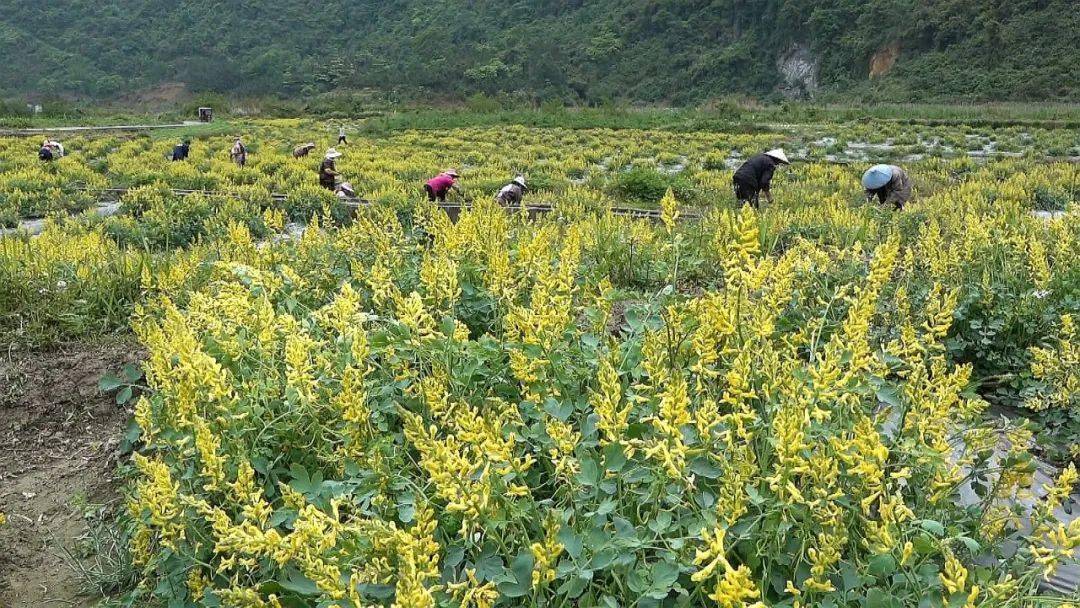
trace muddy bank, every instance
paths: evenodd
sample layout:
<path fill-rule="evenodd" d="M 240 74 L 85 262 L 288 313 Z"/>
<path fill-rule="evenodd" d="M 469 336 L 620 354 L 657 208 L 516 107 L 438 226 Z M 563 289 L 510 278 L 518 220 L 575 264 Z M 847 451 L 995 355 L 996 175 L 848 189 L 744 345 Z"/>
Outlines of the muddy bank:
<path fill-rule="evenodd" d="M 85 515 L 90 505 L 106 505 L 118 502 L 116 471 L 121 436 L 130 415 L 112 396 L 100 393 L 97 383 L 103 374 L 115 372 L 138 358 L 137 348 L 124 344 L 96 345 L 72 344 L 41 351 L 0 351 L 0 510 L 6 514 L 9 522 L 0 529 L 0 608 L 39 606 L 93 606 L 93 601 L 81 596 L 81 582 L 65 561 L 65 552 L 75 549 L 75 540 L 86 531 Z"/>

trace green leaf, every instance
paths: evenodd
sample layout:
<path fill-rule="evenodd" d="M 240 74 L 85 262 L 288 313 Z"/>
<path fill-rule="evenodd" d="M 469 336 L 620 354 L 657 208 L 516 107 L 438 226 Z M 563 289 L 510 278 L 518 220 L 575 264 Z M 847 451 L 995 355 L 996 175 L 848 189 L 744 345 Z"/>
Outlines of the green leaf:
<path fill-rule="evenodd" d="M 531 551 L 523 550 L 518 555 L 513 562 L 510 569 L 511 580 L 505 580 L 498 584 L 498 589 L 503 596 L 509 598 L 523 597 L 531 591 L 532 581 L 532 571 L 535 563 Z"/>
<path fill-rule="evenodd" d="M 879 401 L 895 407 L 900 407 L 902 404 L 898 389 L 894 386 L 890 385 L 884 385 L 876 391 L 876 396 Z"/>
<path fill-rule="evenodd" d="M 563 527 L 557 535 L 558 542 L 563 545 L 565 551 L 573 560 L 577 560 L 581 553 L 583 548 L 583 540 L 571 528 Z"/>
<path fill-rule="evenodd" d="M 714 479 L 719 478 L 722 473 L 721 469 L 714 464 L 706 457 L 701 457 L 693 460 L 689 463 L 689 469 L 695 474 L 708 479 Z"/>
<path fill-rule="evenodd" d="M 451 567 L 455 567 L 463 561 L 464 555 L 464 548 L 459 546 L 451 546 L 446 551 L 444 559 L 444 565 Z"/>
<path fill-rule="evenodd" d="M 123 405 L 130 401 L 132 397 L 133 393 L 133 388 L 130 386 L 124 386 L 117 394 L 115 400 L 118 405 Z"/>
<path fill-rule="evenodd" d="M 591 457 L 586 456 L 581 459 L 581 470 L 577 477 L 579 482 L 588 486 L 593 486 L 597 484 L 600 478 L 600 471 L 596 461 Z"/>
<path fill-rule="evenodd" d="M 933 520 L 922 520 L 919 525 L 924 530 L 937 537 L 942 537 L 945 533 L 945 528 L 940 522 Z"/>
<path fill-rule="evenodd" d="M 899 608 L 899 601 L 885 590 L 876 587 L 869 590 L 866 595 L 865 608 Z"/>
<path fill-rule="evenodd" d="M 103 392 L 110 392 L 117 389 L 125 384 L 124 380 L 110 373 L 104 375 L 99 379 L 98 388 Z"/>
<path fill-rule="evenodd" d="M 979 553 L 981 551 L 981 547 L 979 543 L 975 540 L 969 537 L 965 536 L 959 536 L 958 538 L 967 548 L 970 553 L 974 555 Z"/>
<path fill-rule="evenodd" d="M 124 366 L 121 373 L 128 382 L 134 384 L 143 378 L 143 372 L 139 365 L 129 363 Z"/>
<path fill-rule="evenodd" d="M 604 457 L 605 468 L 610 471 L 616 472 L 621 471 L 627 460 L 621 445 L 612 443 L 605 446 L 603 451 Z"/>
<path fill-rule="evenodd" d="M 290 566 L 285 569 L 285 578 L 277 581 L 284 589 L 300 595 L 311 596 L 320 594 L 319 589 L 315 582 L 305 576 L 296 569 Z"/>
<path fill-rule="evenodd" d="M 491 581 L 505 571 L 501 557 L 497 555 L 485 555 L 474 561 L 473 564 L 477 579 L 482 582 Z"/>
<path fill-rule="evenodd" d="M 876 556 L 870 560 L 868 570 L 870 574 L 878 578 L 884 578 L 896 571 L 897 564 L 895 558 L 888 554 L 885 554 Z"/>

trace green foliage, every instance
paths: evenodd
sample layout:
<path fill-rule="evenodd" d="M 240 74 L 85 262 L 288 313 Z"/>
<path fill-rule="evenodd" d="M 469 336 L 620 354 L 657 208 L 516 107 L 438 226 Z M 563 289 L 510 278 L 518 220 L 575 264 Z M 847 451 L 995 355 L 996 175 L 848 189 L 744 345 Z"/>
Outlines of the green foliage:
<path fill-rule="evenodd" d="M 1070 99 L 1080 90 L 1075 67 L 1080 55 L 1074 42 L 1080 19 L 1070 0 L 999 2 L 972 0 L 929 2 L 881 0 L 712 0 L 657 3 L 653 0 L 544 0 L 526 3 L 335 0 L 314 4 L 289 0 L 268 0 L 253 7 L 233 2 L 101 1 L 75 0 L 61 4 L 0 0 L 0 52 L 10 63 L 0 75 L 0 92 L 59 96 L 72 93 L 109 96 L 179 81 L 193 91 L 311 97 L 325 91 L 370 88 L 402 91 L 415 99 L 515 92 L 524 101 L 553 99 L 598 105 L 613 100 L 692 102 L 713 98 L 720 91 L 772 96 L 783 80 L 777 62 L 799 43 L 820 63 L 820 80 L 826 90 L 871 101 L 906 99 Z M 894 42 L 901 49 L 898 63 L 885 78 L 868 80 L 871 56 Z"/>

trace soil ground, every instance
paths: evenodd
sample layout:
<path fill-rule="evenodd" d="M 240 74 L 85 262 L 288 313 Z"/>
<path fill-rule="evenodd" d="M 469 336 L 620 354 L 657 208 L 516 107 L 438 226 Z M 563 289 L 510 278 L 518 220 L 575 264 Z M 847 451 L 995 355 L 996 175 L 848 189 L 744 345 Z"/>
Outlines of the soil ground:
<path fill-rule="evenodd" d="M 115 476 L 120 439 L 130 414 L 116 404 L 114 398 L 98 391 L 98 382 L 103 373 L 116 373 L 125 363 L 137 361 L 138 350 L 130 345 L 113 343 L 107 345 L 71 344 L 46 350 L 0 352 L 0 512 L 7 514 L 8 523 L 0 528 L 0 608 L 24 608 L 42 606 L 92 606 L 94 601 L 81 595 L 81 582 L 65 558 L 65 550 L 72 551 L 76 541 L 86 530 L 86 514 L 91 505 L 112 505 L 119 501 Z"/>

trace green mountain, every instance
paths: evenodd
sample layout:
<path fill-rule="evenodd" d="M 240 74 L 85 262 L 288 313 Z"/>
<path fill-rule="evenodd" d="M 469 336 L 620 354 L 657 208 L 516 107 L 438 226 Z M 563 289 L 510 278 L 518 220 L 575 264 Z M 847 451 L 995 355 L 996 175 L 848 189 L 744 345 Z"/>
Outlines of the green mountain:
<path fill-rule="evenodd" d="M 168 83 L 184 83 L 189 90 L 298 96 L 338 89 L 372 88 L 398 91 L 417 99 L 511 92 L 529 98 L 589 102 L 612 100 L 689 103 L 736 93 L 763 96 L 814 94 L 843 99 L 936 100 L 1026 100 L 1075 99 L 1080 91 L 1080 14 L 1075 0 L 325 0 L 318 2 L 295 0 L 67 0 L 60 2 L 0 1 L 0 54 L 7 62 L 0 74 L 0 95 L 22 94 L 111 97 Z"/>

